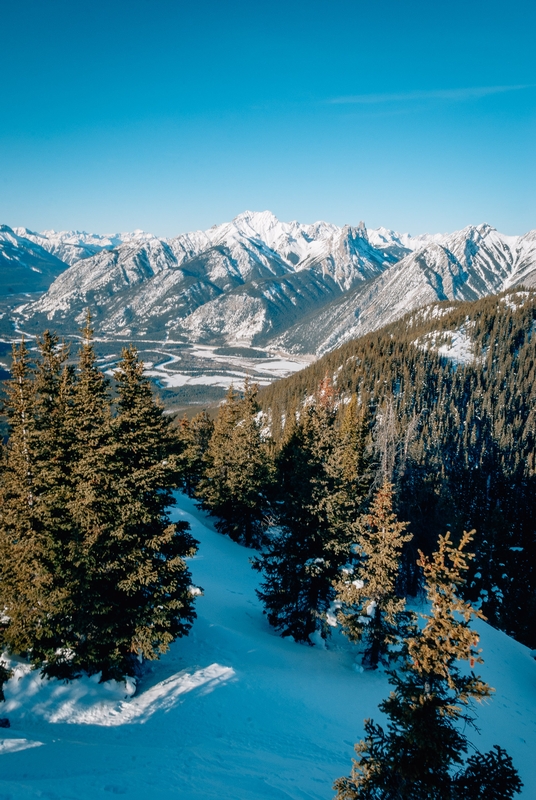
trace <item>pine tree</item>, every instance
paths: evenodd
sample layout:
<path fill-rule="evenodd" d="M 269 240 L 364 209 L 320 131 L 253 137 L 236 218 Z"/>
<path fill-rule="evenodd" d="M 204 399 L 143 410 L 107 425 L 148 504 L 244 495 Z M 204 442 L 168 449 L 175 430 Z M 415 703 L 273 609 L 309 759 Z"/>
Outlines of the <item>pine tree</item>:
<path fill-rule="evenodd" d="M 24 341 L 13 353 L 13 378 L 7 388 L 6 408 L 10 424 L 10 438 L 2 453 L 3 466 L 0 476 L 0 604 L 5 611 L 1 626 L 0 643 L 13 652 L 27 656 L 46 675 L 72 679 L 82 670 L 102 673 L 103 679 L 132 674 L 137 660 L 157 658 L 174 639 L 187 633 L 194 617 L 191 578 L 184 559 L 195 553 L 196 545 L 185 522 L 171 524 L 166 509 L 172 502 L 171 490 L 181 481 L 178 441 L 161 406 L 155 402 L 134 348 L 125 351 L 116 377 L 118 388 L 117 414 L 113 415 L 108 383 L 97 366 L 92 343 L 91 317 L 88 313 L 77 374 L 66 364 L 68 352 L 49 331 L 38 341 L 39 357 L 32 368 Z"/>
<path fill-rule="evenodd" d="M 202 411 L 190 420 L 185 416 L 179 422 L 177 429 L 177 436 L 182 446 L 181 458 L 183 466 L 183 482 L 186 493 L 191 497 L 195 496 L 197 488 L 203 476 L 206 465 L 205 459 L 214 429 L 214 423 L 206 411 Z"/>
<path fill-rule="evenodd" d="M 84 670 L 91 674 L 107 668 L 105 652 L 109 645 L 106 634 L 108 603 L 95 577 L 107 567 L 100 555 L 101 543 L 112 538 L 119 511 L 115 482 L 118 476 L 118 469 L 113 457 L 111 399 L 108 381 L 98 368 L 92 340 L 91 315 L 88 310 L 79 351 L 75 384 L 67 414 L 65 435 L 72 443 L 72 491 L 68 505 L 68 512 L 73 525 L 78 533 L 73 559 L 77 574 L 77 583 L 73 600 L 73 641 L 69 643 L 69 652 L 66 658 L 52 659 L 45 669 L 48 675 L 75 675 Z"/>
<path fill-rule="evenodd" d="M 0 588 L 9 621 L 4 630 L 4 642 L 12 652 L 26 655 L 34 665 L 56 665 L 56 674 L 70 675 L 70 665 L 59 667 L 73 644 L 73 614 L 77 606 L 75 554 L 76 531 L 69 516 L 71 453 L 65 427 L 72 388 L 72 372 L 66 365 L 67 349 L 59 344 L 56 336 L 46 332 L 37 343 L 40 356 L 31 371 L 28 366 L 28 354 L 24 342 L 14 354 L 13 369 L 14 378 L 8 389 L 6 405 L 10 423 L 10 436 L 6 450 L 0 495 L 3 509 L 1 535 L 3 573 Z"/>
<path fill-rule="evenodd" d="M 291 423 L 278 458 L 278 527 L 260 557 L 253 562 L 253 567 L 263 574 L 264 579 L 257 594 L 263 602 L 269 623 L 284 636 L 291 635 L 298 641 L 311 643 L 311 637 L 317 630 L 325 639 L 329 633 L 326 614 L 334 594 L 333 583 L 341 566 L 347 562 L 351 536 L 341 523 L 341 503 L 332 501 L 340 487 L 340 471 L 334 468 L 333 456 L 335 437 L 334 425 L 336 416 L 331 388 L 323 382 L 316 401 L 303 409 L 298 423 Z"/>
<path fill-rule="evenodd" d="M 373 478 L 373 464 L 370 443 L 369 419 L 367 406 L 359 406 L 357 396 L 353 395 L 348 404 L 339 407 L 332 435 L 332 441 L 326 464 L 326 472 L 330 476 L 332 485 L 325 499 L 327 511 L 334 539 L 340 542 L 345 552 L 349 552 L 349 544 L 354 541 L 354 531 L 358 531 L 359 527 L 357 520 L 362 512 Z"/>
<path fill-rule="evenodd" d="M 371 720 L 365 720 L 366 738 L 356 745 L 357 756 L 350 777 L 336 780 L 337 800 L 457 800 L 492 796 L 494 781 L 500 781 L 506 800 L 520 790 L 520 781 L 504 751 L 477 755 L 464 762 L 469 742 L 458 724 L 474 725 L 471 703 L 490 696 L 492 689 L 473 672 L 473 667 L 481 661 L 477 635 L 470 627 L 471 619 L 482 615 L 457 596 L 472 556 L 463 551 L 474 535 L 465 533 L 457 547 L 453 544 L 448 533 L 440 538 L 438 551 L 429 560 L 421 553 L 420 564 L 424 570 L 430 613 L 423 616 L 426 622 L 422 631 L 416 627 L 406 643 L 406 658 L 400 673 L 390 672 L 390 679 L 395 691 L 378 707 L 388 718 L 387 732 Z M 463 673 L 456 663 L 461 660 L 470 662 L 470 674 Z M 485 764 L 494 768 L 486 773 Z M 465 787 L 469 793 L 462 796 Z"/>
<path fill-rule="evenodd" d="M 80 355 L 80 371 L 76 388 L 74 408 L 82 422 L 76 431 L 79 456 L 75 471 L 76 491 L 71 511 L 82 531 L 82 593 L 76 624 L 79 637 L 71 663 L 91 673 L 102 672 L 103 679 L 135 673 L 137 661 L 158 658 L 174 639 L 187 633 L 194 617 L 191 578 L 184 559 L 195 554 L 197 542 L 190 536 L 188 523 L 171 524 L 166 509 L 173 501 L 171 490 L 180 480 L 175 437 L 161 407 L 153 399 L 149 382 L 143 376 L 143 365 L 133 348 L 126 349 L 115 376 L 118 396 L 116 417 L 112 416 L 106 381 L 96 366 L 91 340 L 91 330 L 87 325 Z"/>
<path fill-rule="evenodd" d="M 257 400 L 258 387 L 246 380 L 244 386 L 244 394 L 242 398 L 231 387 L 217 417 L 206 455 L 207 467 L 196 494 L 202 499 L 204 507 L 217 517 L 216 526 L 219 531 L 228 535 L 235 541 L 242 542 L 249 547 L 259 546 L 263 540 L 268 504 L 267 495 L 273 476 L 273 464 L 269 450 L 261 435 L 261 426 L 258 418 L 259 408 Z"/>
<path fill-rule="evenodd" d="M 228 484 L 229 464 L 232 447 L 231 443 L 233 431 L 240 418 L 240 396 L 231 383 L 224 401 L 220 406 L 205 456 L 205 468 L 203 476 L 198 485 L 197 496 L 201 499 L 203 507 L 211 513 L 220 518 L 222 532 L 225 532 L 226 519 L 232 519 L 232 501 Z"/>
<path fill-rule="evenodd" d="M 33 641 L 31 656 L 34 665 L 46 663 L 46 668 L 63 677 L 71 674 L 70 651 L 78 640 L 72 624 L 79 598 L 79 530 L 72 520 L 68 511 L 73 495 L 72 471 L 74 458 L 73 439 L 69 421 L 74 389 L 74 372 L 67 362 L 69 351 L 65 344 L 60 344 L 56 335 L 46 330 L 41 339 L 36 339 L 39 355 L 35 366 L 33 418 L 35 434 L 34 492 L 42 539 L 46 544 L 43 551 L 43 566 L 49 576 L 46 594 L 40 601 L 41 608 L 47 611 Z"/>
<path fill-rule="evenodd" d="M 9 441 L 2 451 L 2 464 L 0 488 L 0 606 L 3 610 L 1 626 L 2 645 L 13 652 L 26 653 L 31 650 L 36 633 L 42 623 L 43 617 L 41 602 L 45 596 L 50 583 L 50 578 L 43 566 L 46 542 L 42 540 L 35 495 L 35 475 L 36 469 L 33 376 L 28 351 L 24 339 L 18 348 L 13 345 L 12 379 L 7 382 L 4 407 L 9 423 Z"/>
<path fill-rule="evenodd" d="M 111 423 L 113 483 L 116 500 L 116 514 L 113 528 L 107 536 L 99 537 L 92 546 L 91 595 L 106 599 L 99 620 L 99 663 L 107 674 L 131 672 L 133 658 L 154 659 L 167 650 L 171 642 L 187 633 L 195 616 L 190 588 L 191 576 L 184 559 L 195 555 L 197 543 L 191 536 L 187 522 L 170 523 L 167 508 L 175 502 L 171 491 L 181 480 L 175 437 L 162 406 L 154 400 L 149 382 L 143 375 L 143 363 L 139 360 L 135 348 L 124 349 L 122 360 L 114 374 L 118 391 L 117 414 Z"/>
<path fill-rule="evenodd" d="M 396 645 L 404 627 L 411 618 L 405 610 L 405 599 L 397 595 L 397 583 L 400 567 L 400 558 L 403 545 L 412 539 L 412 535 L 404 533 L 408 523 L 398 521 L 392 510 L 393 502 L 393 486 L 386 482 L 374 495 L 369 513 L 361 517 L 356 543 L 358 561 L 356 569 L 351 573 L 345 572 L 336 584 L 336 602 L 341 603 L 337 616 L 347 637 L 354 642 L 365 641 L 363 663 L 374 670 L 381 663 L 387 664 L 392 655 L 391 646 Z"/>

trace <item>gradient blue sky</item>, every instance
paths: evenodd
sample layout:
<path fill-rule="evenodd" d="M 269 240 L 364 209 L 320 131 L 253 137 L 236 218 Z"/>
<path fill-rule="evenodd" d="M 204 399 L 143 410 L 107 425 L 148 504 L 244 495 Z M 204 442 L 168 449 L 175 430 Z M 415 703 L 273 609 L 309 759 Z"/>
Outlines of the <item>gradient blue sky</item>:
<path fill-rule="evenodd" d="M 228 220 L 245 209 L 270 209 L 282 219 L 309 222 L 323 218 L 341 224 L 364 220 L 369 227 L 385 226 L 414 233 L 452 230 L 485 220 L 507 234 L 521 233 L 536 227 L 536 5 L 533 1 L 427 0 L 286 0 L 128 0 L 3 0 L 0 4 L 2 98 L 0 102 L 0 222 L 39 230 L 72 228 L 103 232 L 141 228 L 166 236 Z"/>

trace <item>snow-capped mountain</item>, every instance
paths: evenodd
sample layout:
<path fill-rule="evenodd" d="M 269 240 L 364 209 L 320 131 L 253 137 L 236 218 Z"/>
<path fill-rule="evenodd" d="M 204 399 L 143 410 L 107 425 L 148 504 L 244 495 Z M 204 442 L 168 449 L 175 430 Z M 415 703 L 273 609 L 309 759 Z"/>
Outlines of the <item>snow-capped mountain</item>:
<path fill-rule="evenodd" d="M 19 232 L 24 229 L 15 230 L 6 225 L 0 225 L 0 295 L 11 295 L 25 293 L 44 292 L 57 276 L 66 269 L 66 263 L 62 260 L 39 244 L 36 240 L 30 238 Z"/>
<path fill-rule="evenodd" d="M 268 212 L 244 212 L 229 223 L 163 240 L 140 231 L 107 237 L 69 232 L 32 234 L 20 228 L 14 234 L 50 255 L 73 259 L 77 248 L 85 254 L 60 273 L 43 296 L 19 310 L 26 330 L 41 330 L 47 326 L 71 332 L 77 329 L 87 306 L 92 308 L 99 337 L 154 338 L 208 344 L 247 344 L 292 352 L 318 354 L 402 316 L 407 311 L 441 299 L 475 299 L 520 283 L 536 285 L 536 230 L 522 236 L 504 236 L 488 225 L 471 226 L 454 233 L 412 237 L 383 228 L 367 231 L 364 224 L 340 227 L 323 221 L 311 224 L 281 222 Z"/>
<path fill-rule="evenodd" d="M 453 234 L 424 237 L 420 245 L 411 240 L 413 251 L 388 268 L 375 280 L 359 286 L 325 307 L 312 319 L 304 319 L 281 335 L 273 344 L 292 352 L 309 352 L 308 347 L 316 354 L 322 354 L 353 338 L 363 335 L 401 317 L 408 311 L 442 300 L 474 300 L 516 285 L 534 286 L 536 282 L 536 231 L 532 231 L 523 236 L 504 236 L 490 226 L 484 225 L 470 226 Z"/>
<path fill-rule="evenodd" d="M 121 233 L 100 235 L 77 231 L 64 231 L 58 232 L 51 230 L 47 230 L 37 233 L 21 227 L 12 228 L 16 235 L 40 245 L 43 249 L 52 254 L 68 265 L 72 265 L 78 260 L 90 257 L 103 250 L 111 250 L 126 242 L 141 242 L 156 238 L 151 234 L 139 230 L 129 233 Z"/>

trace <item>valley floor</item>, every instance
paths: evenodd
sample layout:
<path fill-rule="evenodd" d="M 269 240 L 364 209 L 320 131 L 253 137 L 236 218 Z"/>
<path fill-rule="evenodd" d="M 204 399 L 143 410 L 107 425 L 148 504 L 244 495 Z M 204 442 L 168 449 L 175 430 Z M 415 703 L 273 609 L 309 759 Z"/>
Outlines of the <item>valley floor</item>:
<path fill-rule="evenodd" d="M 0 800 L 104 800 L 115 795 L 137 800 L 326 800 L 333 796 L 333 779 L 350 771 L 354 743 L 362 734 L 363 717 L 381 718 L 376 705 L 389 691 L 384 673 L 363 673 L 355 668 L 356 653 L 337 636 L 328 650 L 298 645 L 277 636 L 268 626 L 255 592 L 259 576 L 250 567 L 251 552 L 218 534 L 192 501 L 181 495 L 173 518 L 190 520 L 194 536 L 200 540 L 199 552 L 190 564 L 194 580 L 206 593 L 197 600 L 198 618 L 189 637 L 175 643 L 168 654 L 151 666 L 133 696 L 134 687 L 114 682 L 103 684 L 88 678 L 69 684 L 42 680 L 23 664 L 15 665 L 16 673 L 6 687 L 6 703 L 0 706 L 0 716 L 10 717 L 11 728 L 0 731 Z M 536 663 L 525 647 L 481 622 L 479 627 L 485 662 L 479 672 L 497 690 L 491 701 L 478 709 L 480 734 L 469 736 L 482 751 L 497 743 L 509 751 L 525 785 L 522 798 L 536 798 Z"/>

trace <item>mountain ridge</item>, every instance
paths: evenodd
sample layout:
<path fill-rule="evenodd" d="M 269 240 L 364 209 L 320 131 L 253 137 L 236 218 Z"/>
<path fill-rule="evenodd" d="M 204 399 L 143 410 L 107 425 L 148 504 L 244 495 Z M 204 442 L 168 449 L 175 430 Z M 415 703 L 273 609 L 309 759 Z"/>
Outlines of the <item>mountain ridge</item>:
<path fill-rule="evenodd" d="M 368 231 L 364 224 L 339 226 L 323 221 L 312 223 L 282 222 L 271 212 L 244 212 L 226 223 L 164 239 L 142 231 L 104 236 L 70 231 L 34 233 L 21 228 L 9 229 L 22 247 L 49 257 L 58 273 L 58 258 L 63 255 L 67 266 L 57 274 L 41 297 L 19 306 L 14 317 L 20 327 L 31 333 L 51 326 L 67 333 L 78 329 L 86 307 L 93 309 L 97 334 L 105 338 L 144 337 L 210 345 L 247 345 L 299 354 L 321 355 L 351 338 L 374 330 L 415 308 L 442 300 L 472 300 L 521 284 L 536 286 L 536 230 L 520 236 L 504 236 L 489 224 L 472 225 L 450 234 L 424 234 L 414 237 L 383 228 Z"/>

